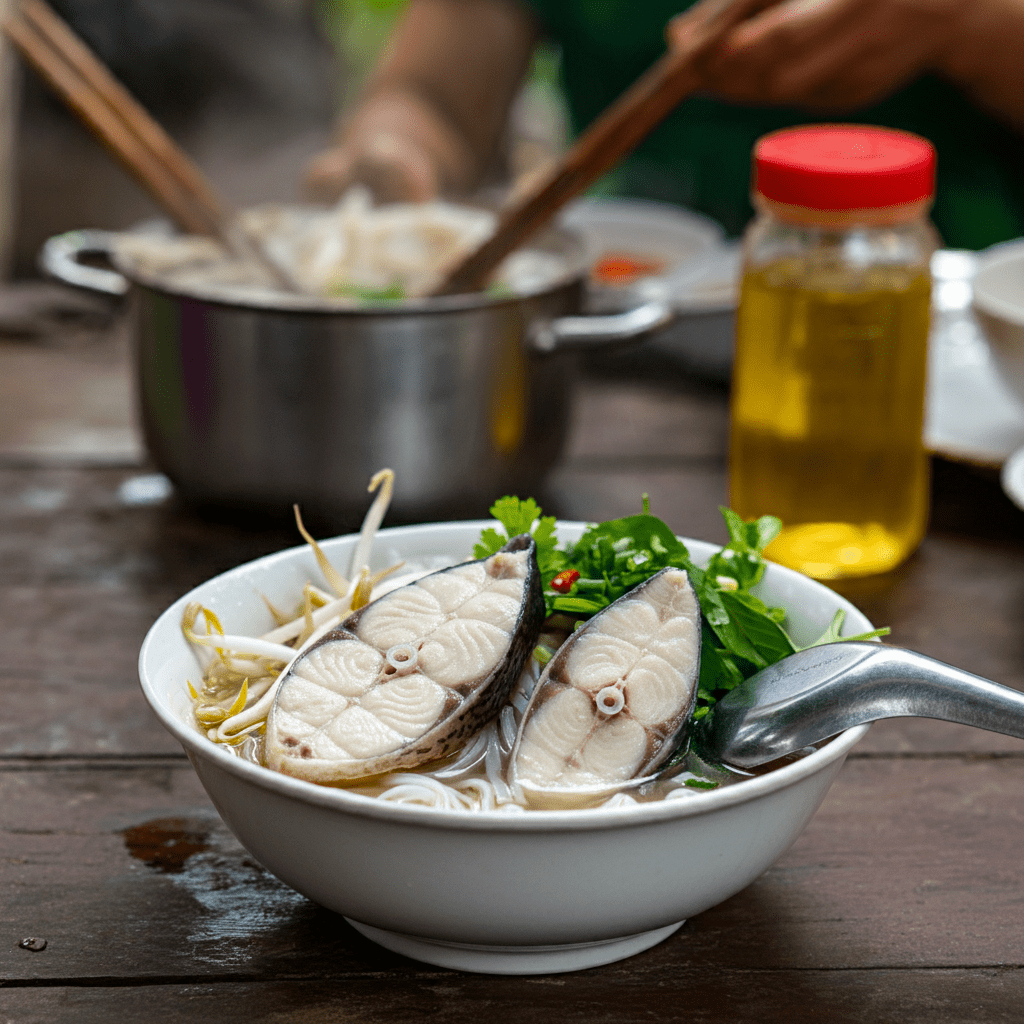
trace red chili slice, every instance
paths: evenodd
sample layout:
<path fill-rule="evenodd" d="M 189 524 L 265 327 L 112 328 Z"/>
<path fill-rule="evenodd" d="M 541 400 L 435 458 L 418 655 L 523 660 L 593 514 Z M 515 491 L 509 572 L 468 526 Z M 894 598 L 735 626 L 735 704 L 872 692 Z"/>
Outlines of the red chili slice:
<path fill-rule="evenodd" d="M 574 569 L 569 569 L 561 572 L 553 578 L 550 585 L 552 589 L 560 593 L 565 594 L 569 592 L 575 582 L 580 576 L 580 572 Z"/>
<path fill-rule="evenodd" d="M 664 261 L 626 253 L 605 253 L 592 268 L 592 275 L 600 284 L 619 285 L 631 283 L 642 277 L 660 273 L 665 269 Z"/>

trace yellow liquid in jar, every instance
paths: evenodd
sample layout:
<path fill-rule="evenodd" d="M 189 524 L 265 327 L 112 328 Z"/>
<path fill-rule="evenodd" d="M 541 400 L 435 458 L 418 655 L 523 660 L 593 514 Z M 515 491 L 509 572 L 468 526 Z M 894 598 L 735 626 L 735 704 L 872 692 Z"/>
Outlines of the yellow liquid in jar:
<path fill-rule="evenodd" d="M 855 272 L 846 267 L 812 266 L 794 258 L 747 272 L 743 282 L 738 318 L 736 359 L 733 382 L 731 446 L 731 504 L 745 518 L 770 513 L 782 519 L 784 530 L 765 552 L 773 560 L 822 580 L 888 571 L 912 553 L 925 532 L 928 510 L 928 460 L 922 442 L 930 297 L 930 276 L 923 268 L 881 267 Z"/>

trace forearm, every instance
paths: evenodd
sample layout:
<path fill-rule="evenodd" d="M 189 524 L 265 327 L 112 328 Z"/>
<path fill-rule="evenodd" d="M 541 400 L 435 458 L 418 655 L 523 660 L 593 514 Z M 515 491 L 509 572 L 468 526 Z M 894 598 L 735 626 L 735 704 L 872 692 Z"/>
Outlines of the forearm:
<path fill-rule="evenodd" d="M 939 56 L 939 70 L 968 94 L 975 103 L 1024 132 L 1024 0 L 963 0 L 962 14 L 947 52 Z"/>
<path fill-rule="evenodd" d="M 418 147 L 434 164 L 442 192 L 465 192 L 477 183 L 493 157 L 500 142 L 509 107 L 525 73 L 536 36 L 535 26 L 526 11 L 512 0 L 413 0 L 360 99 L 341 129 L 342 138 L 389 138 Z"/>

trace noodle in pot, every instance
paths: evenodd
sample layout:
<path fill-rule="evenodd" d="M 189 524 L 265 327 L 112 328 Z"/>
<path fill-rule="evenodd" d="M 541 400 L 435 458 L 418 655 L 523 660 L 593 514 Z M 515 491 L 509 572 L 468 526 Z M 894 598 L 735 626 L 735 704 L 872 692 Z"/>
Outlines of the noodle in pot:
<path fill-rule="evenodd" d="M 487 210 L 439 201 L 374 207 L 366 190 L 355 186 L 332 208 L 271 204 L 239 212 L 235 228 L 258 245 L 298 295 L 323 300 L 324 307 L 389 302 L 429 295 L 452 263 L 493 233 L 497 217 Z M 211 238 L 170 235 L 162 230 L 118 235 L 116 250 L 118 262 L 128 274 L 151 283 L 207 298 L 241 302 L 272 302 L 288 298 L 263 267 L 228 254 Z M 568 272 L 562 257 L 536 249 L 525 249 L 509 256 L 496 273 L 494 287 L 500 292 L 524 294 L 546 287 Z"/>

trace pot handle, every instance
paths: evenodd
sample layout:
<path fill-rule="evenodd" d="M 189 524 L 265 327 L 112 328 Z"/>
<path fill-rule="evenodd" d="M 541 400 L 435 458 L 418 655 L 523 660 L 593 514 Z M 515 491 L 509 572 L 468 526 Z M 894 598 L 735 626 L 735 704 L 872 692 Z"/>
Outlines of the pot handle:
<path fill-rule="evenodd" d="M 535 351 L 547 354 L 561 349 L 598 347 L 617 342 L 639 339 L 671 322 L 677 316 L 671 305 L 662 301 L 651 301 L 625 312 L 611 315 L 569 316 L 538 323 L 531 328 L 528 340 Z"/>
<path fill-rule="evenodd" d="M 97 229 L 81 229 L 50 237 L 41 248 L 38 260 L 40 268 L 49 275 L 66 284 L 109 295 L 122 296 L 129 290 L 130 281 L 117 271 L 89 266 L 79 261 L 86 255 L 102 255 L 109 258 L 113 254 L 115 233 Z"/>

